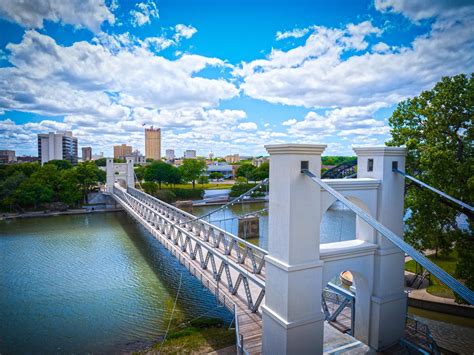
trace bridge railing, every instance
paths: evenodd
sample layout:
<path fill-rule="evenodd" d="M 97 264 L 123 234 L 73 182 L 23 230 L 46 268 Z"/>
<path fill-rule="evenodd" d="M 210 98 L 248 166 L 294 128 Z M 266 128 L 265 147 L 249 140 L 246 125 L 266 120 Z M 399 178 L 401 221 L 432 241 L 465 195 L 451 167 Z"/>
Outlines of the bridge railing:
<path fill-rule="evenodd" d="M 227 281 L 228 292 L 232 295 L 237 295 L 242 284 L 244 288 L 241 299 L 245 300 L 248 308 L 253 312 L 257 312 L 263 300 L 265 293 L 265 281 L 260 277 L 251 272 L 241 264 L 233 260 L 221 250 L 216 250 L 215 246 L 211 244 L 166 215 L 165 211 L 161 211 L 148 204 L 129 193 L 124 189 L 114 186 L 114 195 L 124 206 L 129 208 L 128 212 L 143 222 L 145 222 L 145 227 L 153 233 L 157 233 L 167 240 L 173 245 L 179 247 L 182 253 L 188 254 L 191 260 L 196 260 L 198 265 L 204 270 L 208 269 L 217 284 L 217 289 L 222 279 Z"/>
<path fill-rule="evenodd" d="M 136 198 L 148 204 L 153 204 L 158 207 L 174 222 L 185 228 L 189 231 L 197 234 L 205 241 L 209 241 L 217 248 L 223 248 L 226 255 L 234 255 L 240 264 L 248 263 L 251 267 L 250 271 L 255 274 L 259 274 L 264 271 L 265 263 L 264 257 L 269 253 L 267 251 L 240 238 L 202 219 L 198 219 L 193 215 L 158 199 L 135 188 L 128 187 L 127 192 Z"/>

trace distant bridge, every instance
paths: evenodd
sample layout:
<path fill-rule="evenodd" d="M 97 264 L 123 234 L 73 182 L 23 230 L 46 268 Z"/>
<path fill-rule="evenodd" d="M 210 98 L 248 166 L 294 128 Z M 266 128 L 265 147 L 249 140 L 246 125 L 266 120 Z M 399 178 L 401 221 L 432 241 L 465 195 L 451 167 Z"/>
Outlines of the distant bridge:
<path fill-rule="evenodd" d="M 321 176 L 322 179 L 330 179 L 351 178 L 356 177 L 357 173 L 357 158 L 349 161 L 344 162 L 332 168 L 325 171 Z"/>

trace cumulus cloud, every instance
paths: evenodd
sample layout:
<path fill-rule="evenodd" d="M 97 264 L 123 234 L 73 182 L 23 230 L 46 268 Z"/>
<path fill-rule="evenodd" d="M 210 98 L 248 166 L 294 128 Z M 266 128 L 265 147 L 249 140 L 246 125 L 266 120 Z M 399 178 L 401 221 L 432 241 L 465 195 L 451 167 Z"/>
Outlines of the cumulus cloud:
<path fill-rule="evenodd" d="M 159 18 L 159 11 L 157 7 L 155 2 L 151 0 L 146 1 L 148 2 L 143 2 L 136 4 L 136 9 L 130 11 L 131 18 L 131 22 L 133 26 L 142 26 L 146 24 L 150 24 L 152 19 Z"/>
<path fill-rule="evenodd" d="M 162 109 L 192 107 L 212 107 L 217 105 L 220 100 L 235 97 L 238 93 L 237 87 L 222 79 L 207 79 L 193 75 L 208 66 L 221 66 L 225 63 L 218 59 L 186 54 L 174 61 L 156 55 L 140 45 L 120 46 L 114 53 L 100 43 L 77 42 L 70 46 L 60 46 L 50 37 L 34 31 L 27 31 L 19 44 L 8 44 L 10 67 L 0 68 L 0 107 L 9 110 L 19 110 L 48 115 L 81 114 L 107 115 L 110 110 L 114 115 L 116 106 L 158 108 Z"/>
<path fill-rule="evenodd" d="M 352 140 L 365 140 L 366 138 L 379 135 L 382 140 L 390 130 L 383 120 L 375 119 L 372 115 L 381 107 L 375 103 L 374 105 L 364 106 L 345 107 L 329 110 L 322 114 L 312 111 L 308 112 L 302 121 L 293 118 L 283 122 L 282 125 L 288 127 L 287 131 L 290 136 L 308 139 L 314 138 L 321 139 L 329 137 L 348 137 Z"/>
<path fill-rule="evenodd" d="M 175 26 L 175 30 L 176 32 L 174 36 L 175 40 L 178 41 L 182 38 L 189 39 L 196 33 L 197 33 L 197 29 L 194 27 L 190 25 L 179 24 Z"/>
<path fill-rule="evenodd" d="M 387 12 L 399 13 L 416 22 L 417 21 L 440 16 L 445 17 L 452 16 L 466 8 L 467 8 L 473 5 L 472 0 L 433 0 L 429 1 L 423 0 L 375 0 L 375 7 L 378 11 Z"/>
<path fill-rule="evenodd" d="M 306 35 L 310 30 L 310 28 L 303 28 L 301 29 L 295 29 L 288 31 L 283 32 L 279 31 L 276 34 L 276 40 L 283 40 L 289 38 L 300 38 Z"/>
<path fill-rule="evenodd" d="M 382 36 L 382 31 L 367 21 L 357 24 L 350 24 L 343 28 L 316 27 L 304 44 L 286 51 L 274 49 L 267 58 L 244 63 L 238 68 L 234 70 L 234 74 L 243 80 L 240 87 L 246 95 L 273 103 L 301 106 L 309 108 L 357 106 L 370 105 L 376 103 L 385 106 L 390 106 L 409 96 L 417 95 L 422 90 L 430 88 L 444 75 L 453 75 L 463 72 L 470 72 L 474 66 L 474 33 L 471 25 L 474 18 L 474 7 L 470 7 L 451 20 L 441 19 L 434 22 L 429 34 L 419 36 L 408 46 L 389 50 L 382 44 L 376 45 L 373 52 L 369 52 L 368 37 L 375 39 Z"/>
<path fill-rule="evenodd" d="M 94 32 L 98 32 L 103 22 L 114 23 L 115 17 L 106 5 L 103 0 L 72 0 L 68 1 L 58 0 L 24 0 L 20 1 L 8 0 L 0 0 L 0 17 L 19 24 L 24 27 L 31 28 L 42 28 L 45 20 L 72 25 L 79 28 L 87 28 Z"/>
<path fill-rule="evenodd" d="M 257 130 L 258 128 L 257 124 L 253 122 L 243 122 L 238 125 L 238 129 L 246 131 L 250 131 Z"/>

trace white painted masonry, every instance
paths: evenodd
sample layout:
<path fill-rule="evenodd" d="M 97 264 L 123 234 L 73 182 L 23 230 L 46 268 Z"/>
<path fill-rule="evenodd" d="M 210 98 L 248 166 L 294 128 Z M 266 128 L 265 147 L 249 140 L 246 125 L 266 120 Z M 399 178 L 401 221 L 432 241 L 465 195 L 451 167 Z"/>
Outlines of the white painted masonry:
<path fill-rule="evenodd" d="M 106 165 L 106 184 L 107 192 L 113 193 L 113 186 L 116 181 L 122 181 L 126 186 L 135 187 L 134 161 L 134 157 L 126 157 L 126 163 L 114 163 L 112 158 L 107 158 Z"/>
<path fill-rule="evenodd" d="M 269 253 L 266 259 L 266 301 L 262 307 L 263 323 L 263 353 L 268 354 L 309 354 L 322 353 L 323 343 L 324 318 L 321 308 L 321 293 L 326 284 L 341 272 L 348 270 L 352 273 L 356 290 L 355 337 L 377 350 L 381 350 L 397 342 L 403 335 L 406 312 L 406 296 L 403 291 L 403 253 L 364 222 L 356 219 L 356 240 L 320 245 L 320 223 L 322 215 L 336 200 L 300 172 L 302 161 L 308 161 L 310 171 L 319 176 L 324 145 L 308 145 L 286 144 L 266 146 L 270 159 Z M 405 148 L 377 147 L 375 148 L 354 148 L 358 158 L 358 179 L 324 180 L 331 186 L 399 235 L 403 235 L 403 212 L 404 182 L 402 177 L 392 172 L 392 162 L 396 161 L 399 169 L 404 170 Z M 370 158 L 373 168 L 368 172 Z"/>

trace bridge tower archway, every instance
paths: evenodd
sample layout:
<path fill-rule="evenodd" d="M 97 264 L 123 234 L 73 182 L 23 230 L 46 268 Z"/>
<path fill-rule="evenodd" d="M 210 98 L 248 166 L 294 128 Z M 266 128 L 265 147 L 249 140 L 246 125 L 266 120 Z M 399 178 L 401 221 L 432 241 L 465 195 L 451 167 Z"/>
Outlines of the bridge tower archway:
<path fill-rule="evenodd" d="M 113 186 L 115 182 L 119 183 L 123 188 L 130 187 L 135 187 L 134 161 L 132 157 L 127 157 L 125 163 L 114 163 L 113 158 L 107 158 L 106 163 L 106 188 L 109 193 L 113 191 Z"/>

